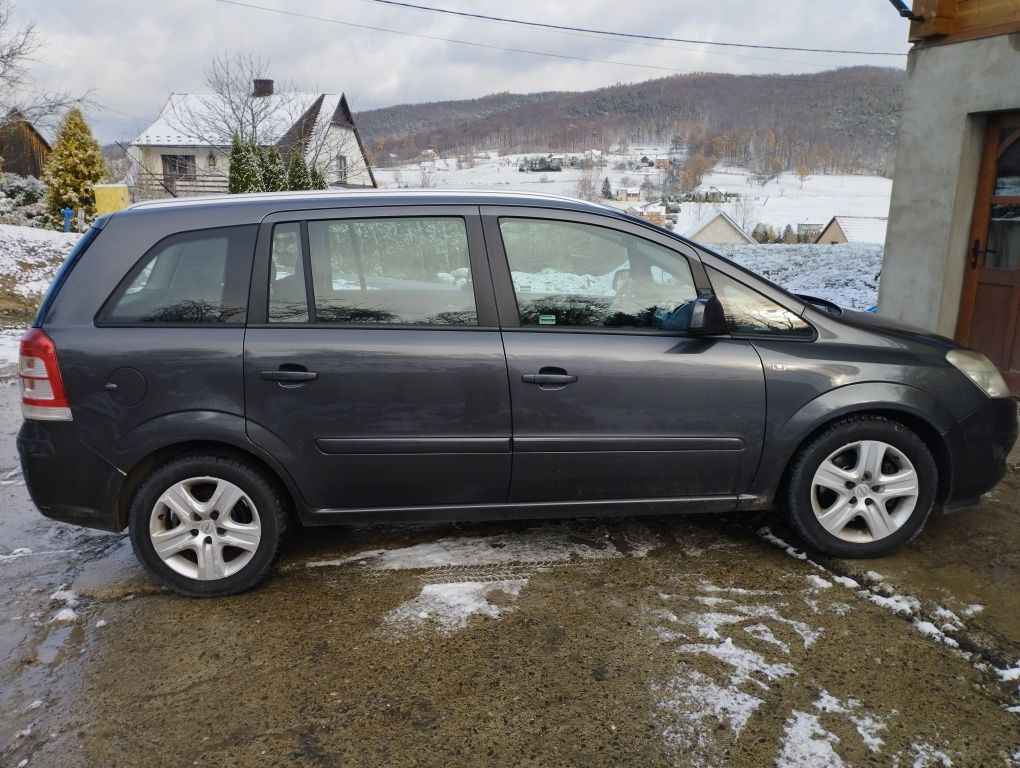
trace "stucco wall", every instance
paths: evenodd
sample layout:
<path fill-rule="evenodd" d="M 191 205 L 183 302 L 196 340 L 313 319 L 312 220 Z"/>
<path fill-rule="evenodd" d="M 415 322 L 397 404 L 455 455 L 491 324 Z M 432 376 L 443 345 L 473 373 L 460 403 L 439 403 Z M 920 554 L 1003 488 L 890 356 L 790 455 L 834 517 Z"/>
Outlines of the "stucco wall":
<path fill-rule="evenodd" d="M 816 239 L 817 244 L 824 244 L 843 243 L 847 242 L 844 234 L 839 224 L 833 220 L 829 224 L 819 235 Z"/>
<path fill-rule="evenodd" d="M 721 217 L 716 217 L 697 234 L 695 240 L 707 244 L 747 244 L 747 240 L 737 232 Z"/>
<path fill-rule="evenodd" d="M 879 313 L 949 336 L 954 336 L 967 251 L 985 122 L 985 113 L 1020 108 L 1020 35 L 1005 36 L 912 50 L 908 56 L 907 81 L 897 145 L 896 162 L 879 300 Z"/>

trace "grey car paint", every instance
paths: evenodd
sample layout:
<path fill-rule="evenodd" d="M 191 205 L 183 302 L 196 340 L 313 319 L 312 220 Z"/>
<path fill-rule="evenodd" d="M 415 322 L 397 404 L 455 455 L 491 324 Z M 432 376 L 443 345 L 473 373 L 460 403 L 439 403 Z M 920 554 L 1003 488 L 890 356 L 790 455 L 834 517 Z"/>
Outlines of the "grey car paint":
<path fill-rule="evenodd" d="M 556 198 L 508 193 L 376 192 L 288 194 L 185 200 L 138 205 L 100 222 L 101 231 L 46 302 L 39 322 L 55 343 L 74 418 L 72 423 L 25 422 L 19 441 L 29 487 L 44 515 L 119 531 L 131 492 L 154 463 L 195 443 L 228 445 L 261 462 L 284 483 L 302 520 L 313 525 L 345 519 L 499 517 L 755 508 L 772 504 L 790 459 L 804 440 L 838 415 L 861 412 L 889 414 L 916 428 L 940 461 L 942 501 L 963 501 L 995 485 L 1017 432 L 1011 401 L 989 399 L 943 358 L 949 342 L 847 313 L 838 319 L 689 242 L 608 208 Z M 711 288 L 701 263 L 741 281 L 807 320 L 818 332 L 814 341 L 719 336 L 695 339 L 678 332 L 539 332 L 520 328 L 510 313 L 508 267 L 489 223 L 500 210 L 591 222 L 638 234 L 687 255 L 700 287 Z M 492 278 L 475 289 L 482 326 L 470 329 L 270 327 L 265 323 L 267 228 L 273 221 L 342 215 L 376 215 L 384 207 L 404 212 L 425 207 L 459 212 L 470 222 L 472 267 Z M 260 224 L 247 326 L 98 327 L 93 320 L 108 295 L 144 253 L 163 238 L 185 230 Z M 578 385 L 550 391 L 521 383 L 519 377 L 551 366 L 579 376 Z M 260 374 L 286 364 L 305 366 L 322 378 L 288 390 Z M 418 365 L 429 385 L 403 389 L 390 373 L 404 372 Z M 459 422 L 445 423 L 443 403 L 474 397 Z M 372 403 L 393 402 L 401 424 L 372 415 Z M 139 397 L 120 401 L 105 388 L 112 378 Z M 60 474 L 69 461 L 85 469 Z"/>

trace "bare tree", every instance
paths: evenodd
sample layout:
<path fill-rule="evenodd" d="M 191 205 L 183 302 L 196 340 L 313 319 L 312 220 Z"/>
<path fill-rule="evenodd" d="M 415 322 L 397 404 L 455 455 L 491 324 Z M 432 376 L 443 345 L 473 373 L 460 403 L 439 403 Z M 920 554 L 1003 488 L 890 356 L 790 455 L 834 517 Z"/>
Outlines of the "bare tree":
<path fill-rule="evenodd" d="M 33 21 L 18 25 L 13 17 L 14 0 L 0 0 L 0 113 L 0 118 L 14 112 L 31 121 L 41 123 L 56 122 L 56 117 L 70 106 L 79 105 L 86 100 L 85 96 L 73 97 L 66 92 L 49 92 L 32 85 L 28 75 L 27 67 L 42 44 Z"/>
<path fill-rule="evenodd" d="M 301 114 L 293 96 L 294 90 L 288 83 L 282 83 L 278 93 L 275 85 L 272 96 L 256 95 L 253 86 L 254 80 L 268 80 L 269 62 L 251 54 L 234 53 L 216 57 L 204 74 L 208 93 L 191 94 L 189 98 L 173 100 L 169 104 L 169 119 L 180 132 L 214 146 L 228 147 L 235 132 L 243 142 L 263 146 L 276 143 L 283 131 L 297 121 Z"/>
<path fill-rule="evenodd" d="M 584 163 L 580 174 L 571 190 L 571 195 L 576 198 L 592 202 L 598 200 L 600 196 L 600 186 L 598 169 L 594 163 Z"/>
<path fill-rule="evenodd" d="M 734 218 L 743 230 L 748 231 L 759 215 L 759 210 L 750 196 L 742 194 L 737 196 L 733 202 L 733 206 Z"/>
<path fill-rule="evenodd" d="M 434 162 L 430 161 L 423 161 L 420 165 L 420 181 L 419 186 L 423 189 L 430 189 L 438 186 L 438 180 L 436 176 L 436 167 Z"/>

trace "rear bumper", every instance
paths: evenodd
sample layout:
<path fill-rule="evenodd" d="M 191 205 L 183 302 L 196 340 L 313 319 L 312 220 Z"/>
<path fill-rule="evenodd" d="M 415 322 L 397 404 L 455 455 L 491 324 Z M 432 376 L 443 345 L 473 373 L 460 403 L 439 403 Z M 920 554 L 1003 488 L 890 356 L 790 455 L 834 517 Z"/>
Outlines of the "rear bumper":
<path fill-rule="evenodd" d="M 1017 404 L 1010 398 L 989 399 L 982 407 L 966 418 L 960 421 L 957 429 L 952 430 L 947 436 L 952 468 L 950 490 L 947 504 L 951 506 L 963 504 L 975 500 L 982 494 L 992 489 L 1003 477 L 1007 468 L 1006 460 L 1018 436 Z"/>
<path fill-rule="evenodd" d="M 80 440 L 74 422 L 25 421 L 18 435 L 17 444 L 26 485 L 33 502 L 45 517 L 77 525 L 111 531 L 120 531 L 123 526 L 117 515 L 117 499 L 124 480 L 122 473 L 105 461 Z"/>

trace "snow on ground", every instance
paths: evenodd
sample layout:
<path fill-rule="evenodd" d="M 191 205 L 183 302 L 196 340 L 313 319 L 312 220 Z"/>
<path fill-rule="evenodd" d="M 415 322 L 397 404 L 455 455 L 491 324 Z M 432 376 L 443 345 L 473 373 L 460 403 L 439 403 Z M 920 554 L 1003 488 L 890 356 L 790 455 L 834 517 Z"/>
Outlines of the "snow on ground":
<path fill-rule="evenodd" d="M 80 236 L 76 233 L 67 233 L 22 226 L 0 225 L 0 285 L 4 285 L 9 280 L 13 283 L 9 288 L 22 297 L 40 297 L 47 289 L 56 271 L 69 253 Z"/>
<path fill-rule="evenodd" d="M 609 539 L 606 529 L 602 528 L 588 541 L 575 540 L 571 535 L 573 528 L 566 523 L 536 527 L 517 532 L 512 532 L 479 537 L 455 537 L 426 542 L 405 548 L 366 551 L 342 559 L 310 561 L 305 564 L 308 568 L 338 566 L 354 563 L 360 563 L 374 570 L 407 570 L 443 567 L 482 567 L 509 564 L 541 564 L 565 562 L 573 558 L 590 560 L 621 557 L 625 554 Z M 652 540 L 655 535 L 642 527 L 643 534 L 635 534 Z"/>
<path fill-rule="evenodd" d="M 749 207 L 747 216 L 742 216 L 733 203 L 722 204 L 719 208 L 750 230 L 758 221 L 781 229 L 787 224 L 826 224 L 834 215 L 888 216 L 892 179 L 871 176 L 813 175 L 802 184 L 794 173 L 786 173 L 762 186 L 753 181 L 747 169 L 719 166 L 705 176 L 698 190 L 704 192 L 739 193 Z M 456 157 L 442 158 L 436 161 L 431 184 L 443 188 L 472 189 L 492 189 L 573 196 L 582 170 L 569 168 L 558 172 L 521 172 L 517 169 L 523 159 L 548 154 L 539 152 L 499 156 L 493 152 L 479 154 L 473 167 L 457 168 Z M 668 153 L 665 147 L 632 147 L 627 154 L 611 153 L 605 155 L 605 167 L 598 170 L 598 179 L 609 178 L 613 191 L 626 187 L 638 187 L 647 179 L 659 185 L 663 171 L 653 169 L 615 170 L 614 166 L 622 162 L 632 165 L 643 155 L 653 158 Z M 421 187 L 422 169 L 417 163 L 398 167 L 374 169 L 376 177 L 386 187 Z M 684 232 L 713 207 L 688 203 L 681 206 L 675 231 Z M 618 208 L 625 209 L 634 202 L 601 201 Z"/>
<path fill-rule="evenodd" d="M 392 609 L 383 619 L 384 624 L 397 626 L 400 630 L 432 623 L 439 634 L 447 634 L 466 627 L 471 617 L 477 615 L 495 619 L 505 612 L 514 610 L 513 606 L 501 605 L 490 602 L 489 598 L 496 592 L 516 598 L 529 581 L 525 578 L 482 582 L 478 581 L 453 582 L 426 584 L 418 596 Z"/>
<path fill-rule="evenodd" d="M 565 523 L 539 526 L 519 531 L 476 537 L 450 537 L 402 548 L 369 550 L 338 559 L 307 561 L 305 568 L 357 566 L 376 572 L 418 570 L 426 571 L 420 593 L 392 609 L 383 619 L 383 625 L 391 636 L 401 639 L 417 629 L 431 630 L 443 635 L 465 628 L 473 617 L 495 619 L 514 609 L 511 603 L 527 585 L 529 576 L 548 568 L 587 561 L 627 557 L 644 557 L 663 542 L 644 525 L 632 525 L 619 543 L 610 540 L 607 530 L 601 526 L 581 535 L 575 526 Z"/>
<path fill-rule="evenodd" d="M 882 268 L 883 246 L 855 244 L 823 245 L 756 245 L 735 246 L 707 246 L 713 250 L 751 271 L 761 275 L 791 292 L 812 295 L 852 309 L 866 310 L 876 305 L 880 273 Z"/>

